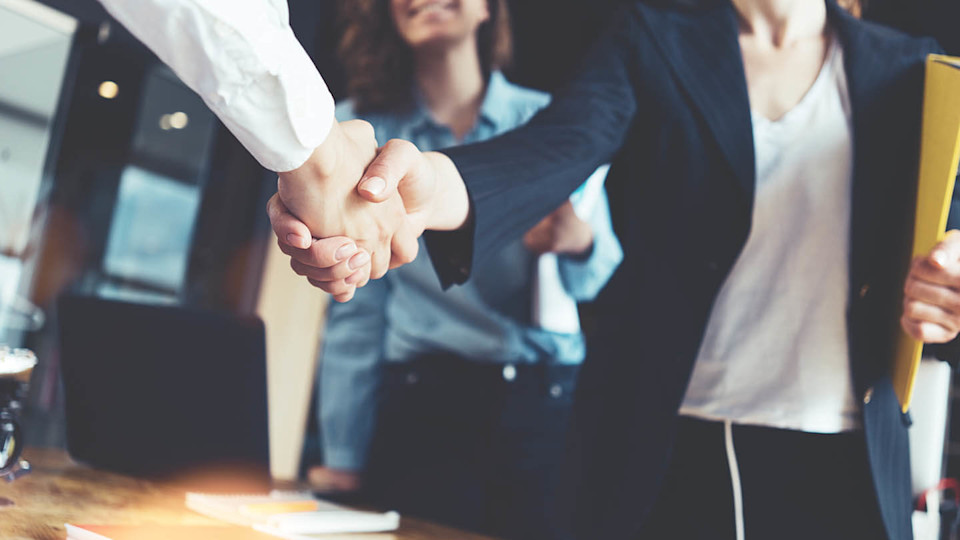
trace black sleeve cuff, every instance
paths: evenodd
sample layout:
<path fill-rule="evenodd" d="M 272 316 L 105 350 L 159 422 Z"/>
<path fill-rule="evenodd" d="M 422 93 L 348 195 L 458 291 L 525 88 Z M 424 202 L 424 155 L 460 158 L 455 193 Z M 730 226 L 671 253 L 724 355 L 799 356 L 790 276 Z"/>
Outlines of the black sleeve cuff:
<path fill-rule="evenodd" d="M 424 238 L 430 258 L 443 288 L 447 289 L 454 284 L 463 284 L 470 276 L 473 261 L 475 222 L 472 214 L 467 223 L 460 229 L 453 231 L 425 231 Z"/>

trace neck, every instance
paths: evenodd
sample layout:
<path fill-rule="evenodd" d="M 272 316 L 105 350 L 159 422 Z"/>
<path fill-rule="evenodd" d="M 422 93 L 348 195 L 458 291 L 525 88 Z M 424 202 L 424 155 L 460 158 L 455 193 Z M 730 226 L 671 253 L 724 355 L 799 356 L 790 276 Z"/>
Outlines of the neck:
<path fill-rule="evenodd" d="M 770 43 L 776 47 L 790 46 L 797 41 L 824 34 L 826 26 L 826 6 L 822 0 L 732 0 L 741 20 L 741 32 Z"/>
<path fill-rule="evenodd" d="M 475 42 L 467 39 L 464 43 L 440 50 L 429 50 L 417 51 L 415 56 L 416 70 L 415 76 L 418 87 L 433 118 L 439 123 L 450 127 L 457 139 L 461 139 L 471 130 L 477 119 L 484 95 L 486 82 L 484 79 Z"/>

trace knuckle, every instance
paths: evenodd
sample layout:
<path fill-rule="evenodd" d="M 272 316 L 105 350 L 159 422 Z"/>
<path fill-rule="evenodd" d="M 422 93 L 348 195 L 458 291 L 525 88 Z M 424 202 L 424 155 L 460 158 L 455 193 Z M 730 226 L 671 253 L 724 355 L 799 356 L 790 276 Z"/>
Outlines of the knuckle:
<path fill-rule="evenodd" d="M 401 153 L 406 153 L 419 152 L 417 146 L 412 142 L 402 139 L 397 139 L 395 138 L 388 141 L 384 147 L 384 149 L 390 152 Z"/>
<path fill-rule="evenodd" d="M 419 251 L 419 243 L 415 241 L 411 244 L 411 248 L 408 252 L 404 262 L 406 264 L 412 263 L 417 258 Z"/>
<path fill-rule="evenodd" d="M 310 257 L 317 267 L 324 268 L 331 266 L 333 263 L 333 255 L 328 247 L 327 242 L 316 242 L 309 248 Z"/>
<path fill-rule="evenodd" d="M 374 147 L 376 146 L 376 133 L 372 124 L 367 121 L 358 119 L 354 121 L 356 126 L 357 136 L 361 141 L 369 144 Z"/>
<path fill-rule="evenodd" d="M 341 303 L 347 302 L 353 298 L 355 293 L 355 289 L 351 290 L 334 296 L 334 300 Z"/>
<path fill-rule="evenodd" d="M 373 125 L 369 122 L 365 120 L 361 119 L 357 119 L 352 121 L 353 122 L 357 130 L 362 132 L 371 136 L 373 135 L 375 131 Z"/>
<path fill-rule="evenodd" d="M 414 261 L 416 257 L 416 249 L 411 250 L 404 250 L 397 254 L 397 260 L 401 265 L 405 265 L 410 263 Z"/>
<path fill-rule="evenodd" d="M 341 123 L 341 128 L 352 133 L 373 133 L 374 129 L 371 123 L 362 119 L 352 119 Z"/>
<path fill-rule="evenodd" d="M 905 297 L 912 297 L 916 296 L 918 287 L 918 282 L 912 278 L 908 278 L 904 285 L 904 291 Z"/>
<path fill-rule="evenodd" d="M 904 331 L 912 337 L 915 338 L 919 338 L 919 333 L 915 323 L 905 316 L 901 318 L 901 325 Z"/>
<path fill-rule="evenodd" d="M 943 326 L 944 328 L 944 334 L 951 339 L 956 336 L 960 328 L 960 324 L 955 320 L 952 317 L 947 320 Z"/>
<path fill-rule="evenodd" d="M 911 318 L 915 318 L 919 315 L 921 310 L 919 302 L 914 300 L 910 300 L 905 303 L 904 310 L 904 314 Z"/>
<path fill-rule="evenodd" d="M 304 265 L 295 259 L 291 259 L 290 264 L 291 268 L 297 275 L 306 276 L 307 274 L 305 270 Z"/>
<path fill-rule="evenodd" d="M 352 287 L 346 284 L 343 280 L 330 281 L 324 282 L 310 278 L 308 281 L 316 287 L 332 295 L 337 295 L 345 293 Z"/>

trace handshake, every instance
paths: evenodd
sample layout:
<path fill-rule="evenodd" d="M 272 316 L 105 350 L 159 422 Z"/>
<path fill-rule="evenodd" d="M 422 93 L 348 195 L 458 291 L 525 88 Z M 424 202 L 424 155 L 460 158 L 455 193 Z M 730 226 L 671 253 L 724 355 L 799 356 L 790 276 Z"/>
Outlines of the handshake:
<path fill-rule="evenodd" d="M 282 251 L 290 257 L 293 270 L 341 302 L 351 299 L 357 287 L 363 287 L 370 278 L 379 279 L 390 269 L 413 261 L 418 251 L 418 239 L 425 230 L 457 230 L 465 224 L 471 210 L 466 188 L 453 162 L 443 154 L 435 152 L 421 153 L 412 142 L 393 140 L 378 148 L 372 127 L 364 121 L 356 120 L 333 125 L 327 138 L 300 168 L 279 174 L 278 191 L 268 202 L 267 210 Z"/>

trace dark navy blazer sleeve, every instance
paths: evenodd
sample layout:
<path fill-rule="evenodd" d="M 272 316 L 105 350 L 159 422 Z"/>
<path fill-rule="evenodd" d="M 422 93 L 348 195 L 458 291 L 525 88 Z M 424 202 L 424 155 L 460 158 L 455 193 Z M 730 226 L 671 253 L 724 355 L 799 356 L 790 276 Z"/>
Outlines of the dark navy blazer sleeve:
<path fill-rule="evenodd" d="M 638 22 L 634 13 L 624 9 L 587 57 L 577 76 L 555 95 L 551 105 L 534 117 L 527 125 L 485 142 L 443 150 L 453 160 L 464 179 L 471 199 L 471 221 L 465 229 L 455 233 L 432 233 L 427 236 L 427 243 L 433 263 L 444 286 L 465 281 L 468 277 L 472 261 L 479 260 L 522 234 L 563 203 L 580 184 L 600 165 L 609 161 L 622 145 L 636 110 L 635 96 L 636 70 L 634 38 Z"/>

